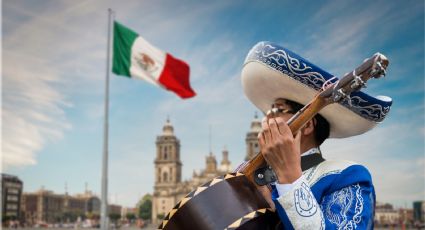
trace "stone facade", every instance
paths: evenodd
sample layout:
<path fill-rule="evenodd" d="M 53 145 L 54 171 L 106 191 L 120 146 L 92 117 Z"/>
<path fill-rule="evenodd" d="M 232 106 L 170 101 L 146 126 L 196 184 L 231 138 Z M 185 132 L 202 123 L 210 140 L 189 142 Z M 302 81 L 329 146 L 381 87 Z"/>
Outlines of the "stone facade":
<path fill-rule="evenodd" d="M 95 214 L 98 215 L 100 210 L 100 199 L 89 191 L 87 191 L 83 194 L 79 194 L 72 196 L 67 193 L 63 194 L 56 194 L 43 188 L 33 193 L 23 193 L 22 198 L 21 208 L 23 216 L 22 220 L 26 225 L 31 226 L 35 224 L 67 222 L 72 222 L 80 216 L 91 214 Z"/>
<path fill-rule="evenodd" d="M 252 121 L 250 130 L 247 134 L 245 139 L 246 145 L 246 154 L 245 161 L 247 161 L 253 158 L 259 152 L 258 135 L 262 128 L 261 127 L 261 122 L 258 118 L 257 114 L 256 113 L 253 121 Z"/>
<path fill-rule="evenodd" d="M 154 162 L 155 166 L 155 180 L 152 204 L 152 222 L 158 225 L 163 218 L 174 206 L 178 202 L 186 195 L 197 187 L 209 181 L 218 176 L 228 173 L 232 171 L 231 163 L 228 158 L 229 152 L 225 148 L 222 153 L 222 160 L 218 166 L 215 155 L 211 152 L 206 156 L 206 164 L 204 169 L 198 172 L 194 171 L 191 180 L 182 181 L 182 164 L 180 158 L 180 140 L 174 134 L 174 129 L 168 118 L 163 128 L 163 133 L 157 137 L 156 144 L 156 157 Z M 246 140 L 247 151 L 245 159 L 249 159 L 253 157 L 258 149 L 258 143 L 257 136 L 261 129 L 261 124 L 256 115 L 251 125 L 251 130 L 247 133 Z"/>
<path fill-rule="evenodd" d="M 22 210 L 25 216 L 25 220 L 26 224 L 31 225 L 38 223 L 52 223 L 59 222 L 62 217 L 64 213 L 64 206 L 65 196 L 61 195 L 55 194 L 51 191 L 43 189 L 41 189 L 34 193 L 24 193 L 22 197 Z"/>

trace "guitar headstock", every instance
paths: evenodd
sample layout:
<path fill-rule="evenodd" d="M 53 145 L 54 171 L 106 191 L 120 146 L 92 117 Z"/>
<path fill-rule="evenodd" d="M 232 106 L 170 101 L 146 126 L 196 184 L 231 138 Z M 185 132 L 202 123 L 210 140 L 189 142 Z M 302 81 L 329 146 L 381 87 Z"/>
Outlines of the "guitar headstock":
<path fill-rule="evenodd" d="M 358 67 L 351 72 L 346 74 L 338 81 L 325 87 L 318 96 L 327 100 L 329 104 L 332 103 L 339 102 L 343 100 L 348 100 L 349 105 L 351 103 L 350 96 L 351 93 L 359 90 L 366 87 L 366 83 L 369 79 L 374 78 L 379 78 L 385 76 L 389 61 L 383 54 L 377 53 L 371 57 L 367 59 Z"/>

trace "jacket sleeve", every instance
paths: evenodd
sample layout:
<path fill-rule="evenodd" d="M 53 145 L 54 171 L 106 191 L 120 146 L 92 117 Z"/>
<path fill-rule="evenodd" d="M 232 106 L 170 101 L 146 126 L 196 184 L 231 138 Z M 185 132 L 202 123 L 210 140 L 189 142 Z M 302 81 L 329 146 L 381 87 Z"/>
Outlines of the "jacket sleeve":
<path fill-rule="evenodd" d="M 327 194 L 325 192 L 319 202 L 318 202 L 312 192 L 310 187 L 303 177 L 292 186 L 292 189 L 280 195 L 273 185 L 272 197 L 277 209 L 277 211 L 285 229 L 371 229 L 373 226 L 374 194 L 372 185 L 369 183 L 355 183 L 341 188 Z"/>

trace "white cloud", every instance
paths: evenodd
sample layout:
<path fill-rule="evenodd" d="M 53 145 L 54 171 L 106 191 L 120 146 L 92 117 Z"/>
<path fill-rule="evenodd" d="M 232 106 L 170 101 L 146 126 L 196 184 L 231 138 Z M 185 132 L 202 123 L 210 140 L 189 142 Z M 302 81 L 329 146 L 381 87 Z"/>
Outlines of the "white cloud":
<path fill-rule="evenodd" d="M 3 144 L 2 148 L 3 165 L 6 169 L 11 166 L 22 166 L 31 165 L 36 163 L 36 153 L 40 151 L 48 141 L 56 140 L 63 137 L 63 131 L 72 127 L 67 121 L 65 116 L 64 107 L 70 107 L 71 105 L 55 87 L 54 85 L 60 83 L 59 74 L 50 68 L 43 60 L 37 59 L 23 55 L 18 55 L 12 54 L 6 49 L 3 61 L 4 65 L 3 74 L 3 111 L 2 118 Z M 22 69 L 18 66 L 26 66 Z"/>

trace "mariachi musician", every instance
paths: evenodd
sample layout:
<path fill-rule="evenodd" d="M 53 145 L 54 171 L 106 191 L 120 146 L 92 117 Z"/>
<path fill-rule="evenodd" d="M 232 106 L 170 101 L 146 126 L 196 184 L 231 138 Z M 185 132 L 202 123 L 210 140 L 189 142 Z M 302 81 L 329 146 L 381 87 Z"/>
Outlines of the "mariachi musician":
<path fill-rule="evenodd" d="M 372 229 L 375 203 L 375 193 L 370 173 L 365 167 L 350 161 L 336 160 L 324 160 L 319 146 L 328 138 L 344 138 L 364 133 L 370 130 L 388 114 L 392 101 L 389 97 L 382 96 L 372 97 L 359 91 L 368 79 L 384 76 L 388 61 L 382 54 L 375 54 L 349 73 L 338 79 L 292 52 L 278 45 L 268 42 L 260 42 L 249 51 L 242 70 L 242 83 L 246 97 L 266 115 L 262 122 L 262 130 L 259 134 L 260 153 L 242 165 L 233 173 L 220 176 L 200 186 L 183 198 L 166 216 L 158 228 L 166 230 L 183 229 L 200 229 L 207 230 L 224 229 L 228 230 L 267 229 Z"/>
<path fill-rule="evenodd" d="M 288 50 L 272 43 L 260 42 L 249 53 L 242 71 L 242 84 L 246 95 L 253 104 L 267 115 L 262 121 L 262 129 L 258 137 L 261 153 L 270 167 L 274 171 L 275 179 L 270 185 L 272 192 L 268 198 L 271 204 L 277 211 L 284 229 L 372 229 L 374 220 L 375 192 L 370 173 L 365 167 L 354 162 L 343 160 L 323 160 L 320 145 L 328 138 L 345 138 L 364 133 L 370 130 L 388 114 L 392 99 L 384 96 L 372 97 L 360 92 L 354 93 L 344 101 L 327 106 L 311 119 L 296 133 L 292 133 L 287 124 L 288 120 L 309 102 L 320 91 L 328 84 L 334 80 L 331 75 Z"/>

